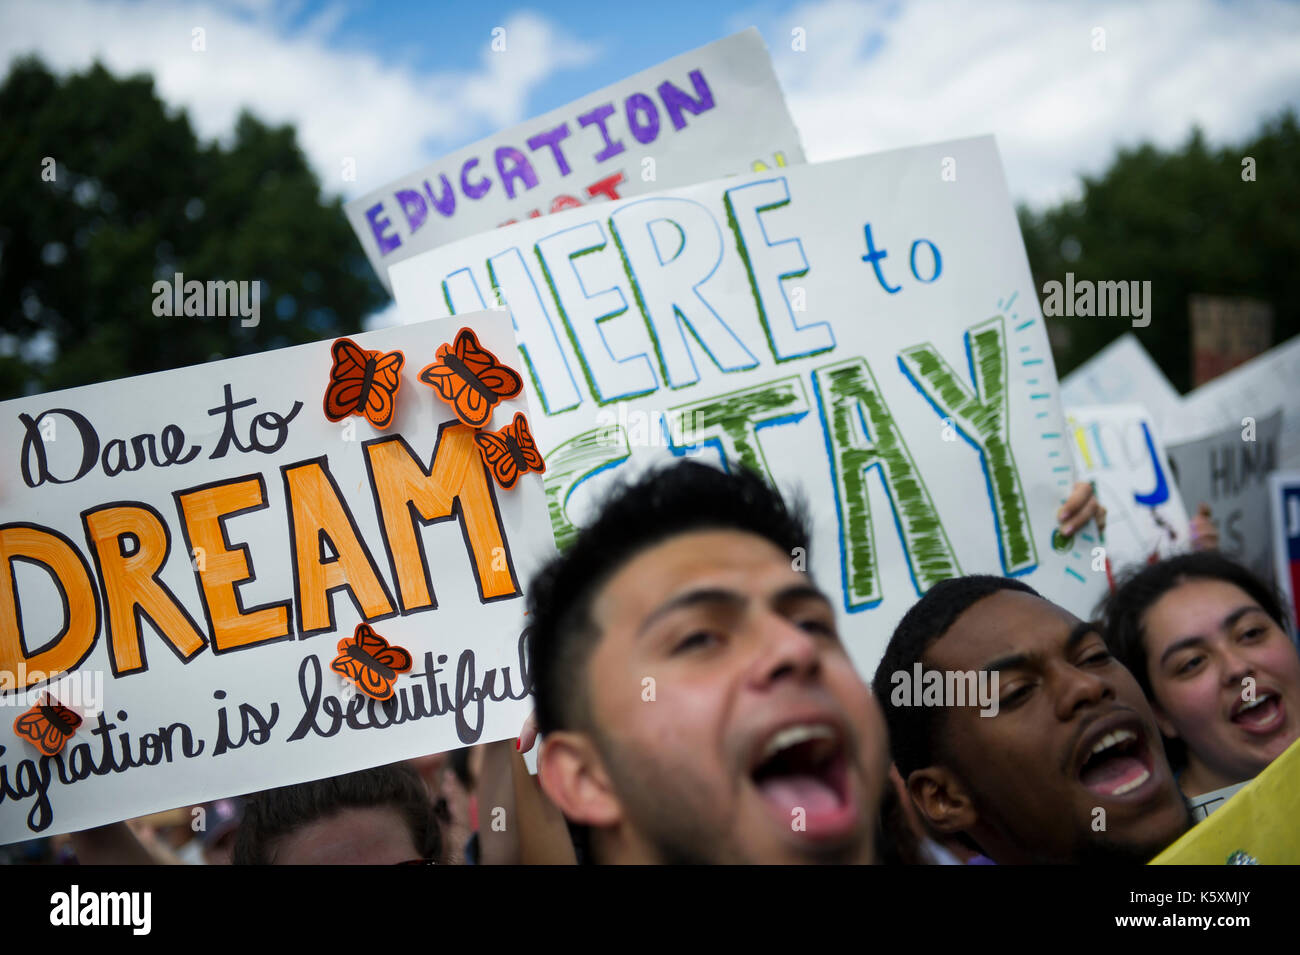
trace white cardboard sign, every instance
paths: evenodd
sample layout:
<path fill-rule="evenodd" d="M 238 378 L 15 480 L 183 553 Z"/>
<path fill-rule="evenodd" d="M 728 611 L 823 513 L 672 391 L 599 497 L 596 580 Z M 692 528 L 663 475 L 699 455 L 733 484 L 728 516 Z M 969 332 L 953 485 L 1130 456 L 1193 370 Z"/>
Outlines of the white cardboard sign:
<path fill-rule="evenodd" d="M 498 299 L 511 311 L 540 412 L 534 431 L 549 458 L 545 483 L 557 542 L 567 541 L 611 480 L 676 453 L 738 460 L 807 495 L 816 521 L 810 568 L 846 611 L 849 647 L 862 672 L 870 675 L 897 620 L 925 589 L 943 577 L 978 571 L 1016 575 L 1068 607 L 1087 612 L 1105 585 L 1104 572 L 1092 570 L 1088 540 L 1054 541 L 1055 514 L 1074 480 L 1053 364 L 1018 228 L 993 139 L 982 137 L 728 179 L 569 212 L 464 240 L 401 263 L 390 271 L 400 314 L 405 322 L 480 308 Z"/>
<path fill-rule="evenodd" d="M 416 375 L 466 321 L 502 362 L 520 367 L 507 315 L 487 313 L 471 318 L 386 329 L 353 337 L 364 348 L 406 354 L 392 423 L 382 431 L 360 416 L 329 422 L 322 406 L 333 363 L 330 341 L 0 403 L 0 677 L 7 716 L 0 723 L 0 843 L 73 830 L 182 805 L 298 782 L 517 734 L 531 706 L 523 636 L 522 590 L 538 563 L 554 552 L 542 485 L 534 474 L 503 492 L 488 477 L 469 431 Z M 363 619 L 388 642 L 409 651 L 414 666 L 395 677 L 389 704 L 357 692 L 330 665 Z M 15 732 L 14 722 L 45 691 L 85 720 L 53 758 Z M 499 405 L 489 428 L 508 423 L 516 410 L 534 418 L 523 395 Z"/>
<path fill-rule="evenodd" d="M 1190 392 L 1183 400 L 1179 431 L 1170 433 L 1169 439 L 1182 441 L 1200 437 L 1215 431 L 1246 426 L 1249 419 L 1258 420 L 1280 407 L 1283 411 L 1277 468 L 1300 469 L 1300 400 L 1297 396 L 1296 382 L 1300 379 L 1300 336 L 1296 336 Z"/>
<path fill-rule="evenodd" d="M 1273 577 L 1273 560 L 1267 488 L 1268 473 L 1276 469 L 1280 451 L 1283 416 L 1279 410 L 1243 426 L 1235 425 L 1217 434 L 1195 441 L 1169 446 L 1167 450 L 1184 503 L 1192 514 L 1202 501 L 1208 504 L 1219 531 L 1219 550 L 1243 563 L 1265 580 Z"/>
<path fill-rule="evenodd" d="M 389 266 L 439 245 L 511 222 L 579 206 L 770 166 L 803 163 L 803 151 L 759 31 L 750 29 L 681 55 L 550 112 L 471 145 L 346 204 L 345 211 L 372 264 L 386 286 Z"/>
<path fill-rule="evenodd" d="M 1067 411 L 1077 407 L 1102 405 L 1139 404 L 1147 410 L 1159 434 L 1170 437 L 1181 430 L 1181 397 L 1134 332 L 1125 332 L 1064 377 L 1061 382 L 1062 401 Z"/>
<path fill-rule="evenodd" d="M 1081 478 L 1093 481 L 1099 502 L 1107 508 L 1105 551 L 1115 571 L 1186 550 L 1190 541 L 1189 519 L 1155 425 L 1145 407 L 1135 404 L 1071 407 L 1066 411 L 1075 459 Z"/>

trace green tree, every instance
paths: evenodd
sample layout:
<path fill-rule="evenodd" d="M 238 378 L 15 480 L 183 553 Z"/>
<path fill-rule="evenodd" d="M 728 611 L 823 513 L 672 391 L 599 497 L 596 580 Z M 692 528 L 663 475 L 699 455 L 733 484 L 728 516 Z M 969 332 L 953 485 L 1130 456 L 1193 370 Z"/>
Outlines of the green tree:
<path fill-rule="evenodd" d="M 1082 198 L 1037 213 L 1022 207 L 1018 214 L 1039 296 L 1045 281 L 1064 281 L 1066 272 L 1073 272 L 1076 280 L 1151 280 L 1151 325 L 1137 329 L 1116 318 L 1049 318 L 1059 371 L 1064 374 L 1123 332 L 1133 330 L 1176 387 L 1186 392 L 1191 381 L 1189 294 L 1250 296 L 1273 304 L 1275 343 L 1300 333 L 1300 304 L 1291 287 L 1300 257 L 1300 125 L 1291 109 L 1267 121 L 1245 143 L 1216 150 L 1208 147 L 1200 130 L 1194 128 L 1183 147 L 1168 152 L 1147 144 L 1120 152 L 1103 175 L 1083 178 Z M 1243 181 L 1243 159 L 1254 159 L 1255 181 Z"/>
<path fill-rule="evenodd" d="M 58 79 L 34 58 L 15 62 L 0 91 L 0 398 L 91 383 L 357 332 L 364 316 L 387 299 L 346 222 L 338 197 L 326 198 L 297 144 L 293 127 L 268 127 L 247 113 L 239 117 L 230 146 L 199 143 L 184 112 L 169 111 L 158 98 L 149 75 L 116 78 L 98 64 L 84 72 Z M 153 314 L 153 284 L 180 271 L 188 280 L 261 281 L 260 324 L 245 328 L 238 317 L 158 317 Z"/>

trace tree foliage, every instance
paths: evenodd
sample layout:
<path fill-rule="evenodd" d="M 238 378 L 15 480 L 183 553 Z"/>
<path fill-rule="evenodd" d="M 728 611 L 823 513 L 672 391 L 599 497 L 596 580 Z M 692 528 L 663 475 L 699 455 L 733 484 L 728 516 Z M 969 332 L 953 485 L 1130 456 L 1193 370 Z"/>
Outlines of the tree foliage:
<path fill-rule="evenodd" d="M 325 198 L 289 127 L 268 127 L 246 112 L 240 116 L 228 145 L 199 143 L 185 114 L 166 109 L 147 75 L 117 78 L 98 64 L 84 72 L 59 79 L 34 58 L 15 62 L 0 92 L 0 398 L 102 381 L 351 333 L 386 298 L 346 220 L 338 198 Z M 188 280 L 261 281 L 260 324 L 245 328 L 238 317 L 155 317 L 153 284 L 179 272 Z"/>
<path fill-rule="evenodd" d="M 1242 144 L 1212 150 L 1197 128 L 1180 148 L 1166 152 L 1148 144 L 1119 152 L 1103 175 L 1083 178 L 1082 198 L 1036 213 L 1022 207 L 1018 213 L 1040 299 L 1043 284 L 1073 272 L 1076 281 L 1151 280 L 1152 318 L 1147 328 L 1132 329 L 1127 320 L 1114 318 L 1048 318 L 1057 350 L 1058 371 L 1063 375 L 1123 332 L 1133 330 L 1176 387 L 1186 391 L 1192 380 L 1188 296 L 1195 294 L 1253 297 L 1272 303 L 1275 343 L 1300 333 L 1300 303 L 1290 289 L 1300 257 L 1300 131 L 1294 111 L 1288 110 L 1262 124 L 1258 132 Z M 1253 158 L 1255 182 L 1243 180 L 1245 158 Z"/>

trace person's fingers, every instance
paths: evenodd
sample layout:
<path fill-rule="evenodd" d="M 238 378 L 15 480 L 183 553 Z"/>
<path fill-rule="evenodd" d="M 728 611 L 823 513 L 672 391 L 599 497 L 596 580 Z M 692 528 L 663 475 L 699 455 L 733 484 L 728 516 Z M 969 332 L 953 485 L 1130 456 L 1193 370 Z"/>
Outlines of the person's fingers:
<path fill-rule="evenodd" d="M 1100 509 L 1092 484 L 1085 481 L 1075 483 L 1069 496 L 1058 512 L 1059 531 L 1062 536 L 1069 537 L 1090 520 L 1096 517 Z"/>
<path fill-rule="evenodd" d="M 1107 512 L 1106 508 L 1099 505 L 1094 519 L 1099 533 L 1104 534 L 1106 524 Z"/>
<path fill-rule="evenodd" d="M 1219 536 L 1216 522 L 1212 518 L 1210 506 L 1202 501 L 1195 516 L 1190 523 L 1191 539 L 1191 546 L 1194 551 L 1216 550 L 1219 542 Z"/>
<path fill-rule="evenodd" d="M 522 727 L 517 742 L 517 750 L 521 753 L 528 753 L 535 743 L 538 733 L 535 711 L 529 714 Z"/>
<path fill-rule="evenodd" d="M 1073 486 L 1069 495 L 1058 511 L 1058 521 L 1063 523 L 1071 519 L 1086 503 L 1093 495 L 1091 483 L 1080 481 Z"/>

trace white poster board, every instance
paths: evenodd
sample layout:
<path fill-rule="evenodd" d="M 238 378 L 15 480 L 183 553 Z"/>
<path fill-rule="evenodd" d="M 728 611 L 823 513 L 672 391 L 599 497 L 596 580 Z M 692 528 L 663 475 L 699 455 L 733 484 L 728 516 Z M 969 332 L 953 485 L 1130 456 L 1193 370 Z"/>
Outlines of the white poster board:
<path fill-rule="evenodd" d="M 434 247 L 511 222 L 579 206 L 763 168 L 804 162 L 804 153 L 760 34 L 752 28 L 679 56 L 548 113 L 473 144 L 346 204 L 346 213 L 375 270 L 387 287 L 389 266 Z"/>
<path fill-rule="evenodd" d="M 1192 391 L 1183 400 L 1179 430 L 1170 430 L 1166 439 L 1182 441 L 1198 438 L 1217 431 L 1243 427 L 1247 418 L 1258 420 L 1279 408 L 1284 410 L 1277 468 L 1300 469 L 1300 391 L 1296 388 L 1300 379 L 1300 336 L 1296 336 Z"/>
<path fill-rule="evenodd" d="M 390 271 L 401 318 L 410 321 L 481 308 L 499 298 L 511 312 L 540 410 L 534 431 L 547 457 L 546 489 L 557 540 L 563 546 L 613 479 L 693 451 L 718 464 L 723 455 L 769 474 L 783 489 L 800 489 L 811 503 L 816 531 L 810 569 L 846 611 L 847 644 L 862 672 L 870 675 L 896 622 L 926 588 L 944 577 L 977 571 L 1016 575 L 1067 607 L 1087 613 L 1105 587 L 1104 569 L 1092 570 L 1092 530 L 1054 548 L 1055 515 L 1074 481 L 1052 358 L 994 141 L 984 137 L 722 180 L 566 213 L 466 239 L 399 264 Z"/>
<path fill-rule="evenodd" d="M 1107 508 L 1105 551 L 1115 571 L 1187 550 L 1190 540 L 1189 519 L 1154 423 L 1144 407 L 1132 404 L 1068 408 L 1066 413 L 1074 457 L 1081 478 L 1093 481 L 1100 504 Z"/>
<path fill-rule="evenodd" d="M 1201 440 L 1169 446 L 1167 451 L 1181 495 L 1189 512 L 1194 513 L 1202 501 L 1208 504 L 1219 531 L 1219 550 L 1244 564 L 1264 579 L 1273 579 L 1273 551 L 1267 488 L 1267 475 L 1277 467 L 1283 414 L 1276 411 L 1242 426 L 1236 426 Z"/>
<path fill-rule="evenodd" d="M 554 552 L 542 485 L 534 474 L 503 492 L 488 478 L 469 432 L 416 376 L 463 322 L 472 320 L 482 342 L 505 363 L 520 367 L 507 315 L 489 312 L 471 319 L 385 329 L 353 337 L 360 348 L 406 354 L 391 424 L 382 431 L 360 416 L 328 421 L 322 406 L 334 362 L 330 341 L 0 403 L 0 678 L 7 717 L 0 721 L 0 843 L 74 830 L 168 808 L 322 777 L 517 734 L 531 706 L 523 636 L 523 587 L 537 565 Z M 409 651 L 413 666 L 394 678 L 388 704 L 359 693 L 330 666 L 363 619 L 386 641 Z M 15 720 L 46 691 L 85 720 L 54 757 L 15 732 Z M 493 427 L 518 411 L 534 417 L 523 394 L 497 407 Z"/>
<path fill-rule="evenodd" d="M 1182 398 L 1133 332 L 1125 332 L 1064 377 L 1061 382 L 1061 398 L 1067 411 L 1076 407 L 1124 404 L 1140 404 L 1147 410 L 1159 434 L 1169 436 L 1180 426 Z"/>

